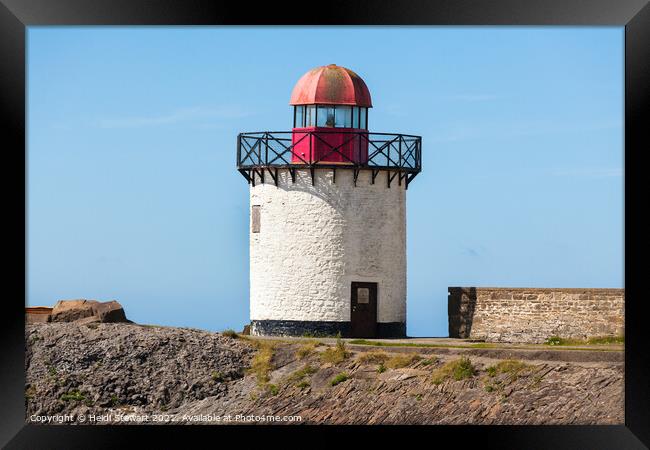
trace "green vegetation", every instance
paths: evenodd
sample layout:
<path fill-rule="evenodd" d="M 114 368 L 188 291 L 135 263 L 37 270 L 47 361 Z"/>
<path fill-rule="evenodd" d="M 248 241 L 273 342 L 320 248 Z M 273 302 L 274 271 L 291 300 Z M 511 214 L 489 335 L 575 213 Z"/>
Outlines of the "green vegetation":
<path fill-rule="evenodd" d="M 324 333 L 318 333 L 306 332 L 301 335 L 301 337 L 308 338 L 334 338 L 341 335 L 340 334 L 339 332 L 337 335 L 333 335 Z"/>
<path fill-rule="evenodd" d="M 25 397 L 26 399 L 30 399 L 34 397 L 36 394 L 36 390 L 35 386 L 31 385 L 30 387 L 26 389 L 25 393 Z"/>
<path fill-rule="evenodd" d="M 438 362 L 438 358 L 434 356 L 423 360 L 421 363 L 424 366 L 428 366 L 434 364 Z"/>
<path fill-rule="evenodd" d="M 392 357 L 386 362 L 386 366 L 390 368 L 395 369 L 406 367 L 412 364 L 417 361 L 421 360 L 423 358 L 418 354 L 404 354 L 402 355 L 396 355 Z"/>
<path fill-rule="evenodd" d="M 485 384 L 485 389 L 487 392 L 502 391 L 505 385 L 513 382 L 517 380 L 519 376 L 525 373 L 529 373 L 535 367 L 521 361 L 512 359 L 510 360 L 503 360 L 496 364 L 486 368 L 487 378 L 484 380 Z M 542 378 L 538 376 L 531 386 L 536 386 Z M 497 378 L 499 375 L 507 375 L 504 377 Z"/>
<path fill-rule="evenodd" d="M 266 392 L 273 396 L 277 395 L 279 391 L 279 389 L 277 385 L 268 383 L 266 386 Z"/>
<path fill-rule="evenodd" d="M 310 384 L 307 378 L 318 370 L 307 363 L 304 367 L 294 372 L 288 377 L 287 382 L 291 384 L 295 384 L 297 387 L 302 388 L 308 387 Z"/>
<path fill-rule="evenodd" d="M 498 348 L 500 345 L 482 342 L 480 343 L 472 343 L 456 345 L 438 344 L 417 343 L 401 342 L 370 341 L 365 339 L 355 339 L 348 342 L 353 345 L 363 345 L 383 347 L 412 347 L 445 348 Z"/>
<path fill-rule="evenodd" d="M 384 364 L 385 363 L 381 363 L 378 365 L 377 372 L 380 373 L 384 373 L 387 369 Z"/>
<path fill-rule="evenodd" d="M 213 371 L 211 374 L 211 379 L 216 382 L 223 382 L 225 378 L 224 377 L 223 373 L 219 371 Z"/>
<path fill-rule="evenodd" d="M 356 339 L 349 341 L 350 344 L 357 345 L 381 346 L 396 347 L 419 347 L 434 346 L 431 344 L 410 343 L 396 342 L 369 341 L 365 339 Z"/>
<path fill-rule="evenodd" d="M 50 365 L 48 367 L 48 374 L 51 376 L 56 376 L 57 374 L 56 368 L 54 366 Z"/>
<path fill-rule="evenodd" d="M 231 329 L 227 329 L 223 331 L 221 333 L 223 336 L 231 338 L 236 339 L 239 337 L 238 333 Z"/>
<path fill-rule="evenodd" d="M 76 390 L 72 390 L 67 393 L 63 394 L 62 394 L 60 399 L 64 401 L 81 401 L 85 400 L 85 395 L 83 395 L 80 391 Z"/>
<path fill-rule="evenodd" d="M 372 351 L 366 352 L 360 355 L 357 359 L 360 363 L 365 364 L 382 364 L 386 362 L 390 357 L 386 352 L 382 351 L 376 351 Z"/>
<path fill-rule="evenodd" d="M 347 351 L 346 345 L 339 335 L 337 339 L 335 347 L 330 347 L 321 353 L 321 360 L 326 363 L 330 363 L 335 364 L 342 362 L 350 356 L 350 352 Z"/>
<path fill-rule="evenodd" d="M 595 336 L 587 339 L 565 338 L 558 336 L 550 336 L 544 343 L 545 345 L 556 346 L 570 346 L 593 345 L 620 345 L 624 344 L 624 336 Z"/>
<path fill-rule="evenodd" d="M 533 366 L 530 365 L 518 360 L 514 360 L 504 360 L 494 365 L 487 368 L 486 371 L 489 377 L 493 378 L 500 374 L 507 374 L 510 382 L 515 381 L 519 376 L 523 372 L 530 370 Z"/>
<path fill-rule="evenodd" d="M 452 378 L 457 381 L 463 379 L 470 378 L 475 374 L 476 370 L 472 364 L 470 359 L 466 357 L 461 357 L 461 358 L 447 362 L 442 366 L 434 371 L 433 374 L 432 380 L 434 384 L 440 384 L 447 379 Z"/>
<path fill-rule="evenodd" d="M 503 348 L 503 344 L 480 342 L 482 343 L 471 343 L 454 345 L 442 344 L 415 343 L 395 342 L 388 342 L 370 341 L 363 339 L 355 339 L 348 342 L 352 345 L 364 345 L 380 347 L 404 347 L 437 348 L 455 348 L 459 349 L 474 348 Z M 602 351 L 620 351 L 619 349 L 597 348 L 586 348 L 564 349 L 561 345 L 556 350 Z M 508 345 L 507 349 L 522 349 L 541 348 L 533 344 L 523 344 L 519 345 Z M 617 343 L 623 343 L 624 339 L 620 336 Z M 589 344 L 591 340 L 581 342 L 581 345 Z M 565 345 L 578 345 L 575 343 L 569 343 Z M 598 342 L 591 342 L 594 344 L 600 343 Z"/>
<path fill-rule="evenodd" d="M 299 359 L 303 359 L 307 357 L 312 354 L 315 350 L 321 343 L 313 340 L 302 343 L 296 352 L 296 357 Z"/>
<path fill-rule="evenodd" d="M 275 351 L 275 347 L 273 343 L 260 341 L 254 341 L 258 349 L 251 362 L 251 366 L 248 372 L 255 375 L 259 386 L 264 386 L 269 380 L 269 374 L 272 369 L 271 361 Z"/>
<path fill-rule="evenodd" d="M 310 386 L 310 382 L 306 380 L 303 380 L 296 384 L 296 388 L 297 387 L 301 389 L 304 389 Z"/>
<path fill-rule="evenodd" d="M 547 338 L 544 344 L 553 346 L 556 345 L 567 345 L 568 341 L 565 339 L 561 338 L 558 336 L 552 336 L 548 338 Z"/>
<path fill-rule="evenodd" d="M 345 372 L 343 372 L 338 374 L 329 382 L 333 386 L 339 385 L 338 384 L 349 379 L 349 375 Z"/>

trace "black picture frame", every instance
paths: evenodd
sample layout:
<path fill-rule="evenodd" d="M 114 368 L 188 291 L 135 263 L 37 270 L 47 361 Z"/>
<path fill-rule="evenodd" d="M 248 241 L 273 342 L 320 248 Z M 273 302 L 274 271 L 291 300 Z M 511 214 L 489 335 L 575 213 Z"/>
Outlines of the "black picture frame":
<path fill-rule="evenodd" d="M 26 224 L 25 159 L 26 153 L 25 124 L 26 27 L 38 25 L 433 25 L 609 25 L 625 27 L 625 263 L 626 268 L 625 426 L 472 426 L 378 427 L 372 429 L 374 435 L 406 431 L 413 445 L 452 445 L 456 447 L 474 442 L 482 448 L 557 449 L 630 449 L 650 446 L 650 353 L 647 346 L 646 318 L 643 312 L 643 297 L 638 277 L 633 274 L 636 261 L 643 261 L 643 239 L 635 240 L 642 221 L 634 219 L 635 205 L 647 203 L 642 194 L 643 165 L 633 163 L 648 147 L 647 116 L 650 99 L 650 7 L 647 0 L 447 0 L 439 1 L 413 0 L 402 2 L 387 0 L 366 1 L 334 0 L 324 4 L 261 2 L 237 2 L 219 3 L 207 0 L 0 0 L 0 90 L 5 161 L 4 170 L 10 208 L 5 217 L 9 241 L 26 243 Z M 188 438 L 201 438 L 206 445 L 249 445 L 251 427 L 107 426 L 48 426 L 26 425 L 24 415 L 24 351 L 25 245 L 17 244 L 17 258 L 11 258 L 5 276 L 24 294 L 6 297 L 2 308 L 5 326 L 1 328 L 0 399 L 0 444 L 9 448 L 111 448 L 136 442 L 136 438 L 145 437 L 150 447 L 157 440 L 167 448 L 187 443 Z M 303 437 L 295 435 L 310 427 L 256 427 L 257 431 L 298 440 Z M 318 427 L 322 431 L 333 431 L 334 442 L 339 442 L 358 427 Z M 242 431 L 246 434 L 245 441 L 225 443 L 228 437 L 244 438 Z M 16 172 L 18 180 L 11 179 Z"/>

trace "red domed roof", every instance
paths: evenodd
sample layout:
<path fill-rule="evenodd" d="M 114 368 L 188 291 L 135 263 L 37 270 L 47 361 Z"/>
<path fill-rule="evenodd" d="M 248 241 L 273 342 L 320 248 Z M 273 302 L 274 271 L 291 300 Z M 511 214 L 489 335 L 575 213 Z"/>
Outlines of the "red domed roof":
<path fill-rule="evenodd" d="M 339 105 L 351 105 L 365 107 L 372 107 L 370 93 L 364 81 L 354 72 L 346 68 L 333 64 L 314 68 L 302 76 L 295 86 L 291 94 L 290 105 L 330 104 Z"/>

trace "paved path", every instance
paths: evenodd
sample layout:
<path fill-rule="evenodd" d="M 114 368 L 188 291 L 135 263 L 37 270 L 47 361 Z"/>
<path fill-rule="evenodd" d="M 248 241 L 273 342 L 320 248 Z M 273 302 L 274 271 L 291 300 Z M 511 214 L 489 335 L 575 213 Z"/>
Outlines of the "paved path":
<path fill-rule="evenodd" d="M 608 363 L 624 363 L 624 345 L 553 346 L 536 344 L 518 344 L 478 342 L 474 340 L 430 337 L 417 337 L 401 339 L 343 339 L 350 350 L 359 351 L 385 350 L 391 352 L 433 354 L 465 355 L 496 359 L 522 359 L 529 360 L 595 363 L 603 362 Z M 254 339 L 277 340 L 288 342 L 297 342 L 314 339 L 332 346 L 336 342 L 335 338 L 277 337 L 253 337 Z"/>

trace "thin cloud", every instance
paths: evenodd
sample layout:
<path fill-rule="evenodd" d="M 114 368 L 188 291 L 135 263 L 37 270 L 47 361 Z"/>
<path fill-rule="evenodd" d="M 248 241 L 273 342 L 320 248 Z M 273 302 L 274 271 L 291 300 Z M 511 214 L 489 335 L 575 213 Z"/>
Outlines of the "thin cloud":
<path fill-rule="evenodd" d="M 208 108 L 204 107 L 195 107 L 191 108 L 182 108 L 167 114 L 148 116 L 136 116 L 117 118 L 112 118 L 102 119 L 98 121 L 99 127 L 108 129 L 117 128 L 132 128 L 151 127 L 181 123 L 202 122 L 206 120 L 222 120 L 243 118 L 250 115 L 250 114 L 235 107 Z"/>
<path fill-rule="evenodd" d="M 476 244 L 466 244 L 462 245 L 461 252 L 463 255 L 473 257 L 481 257 L 488 253 L 486 247 L 480 244 L 474 243 Z"/>

